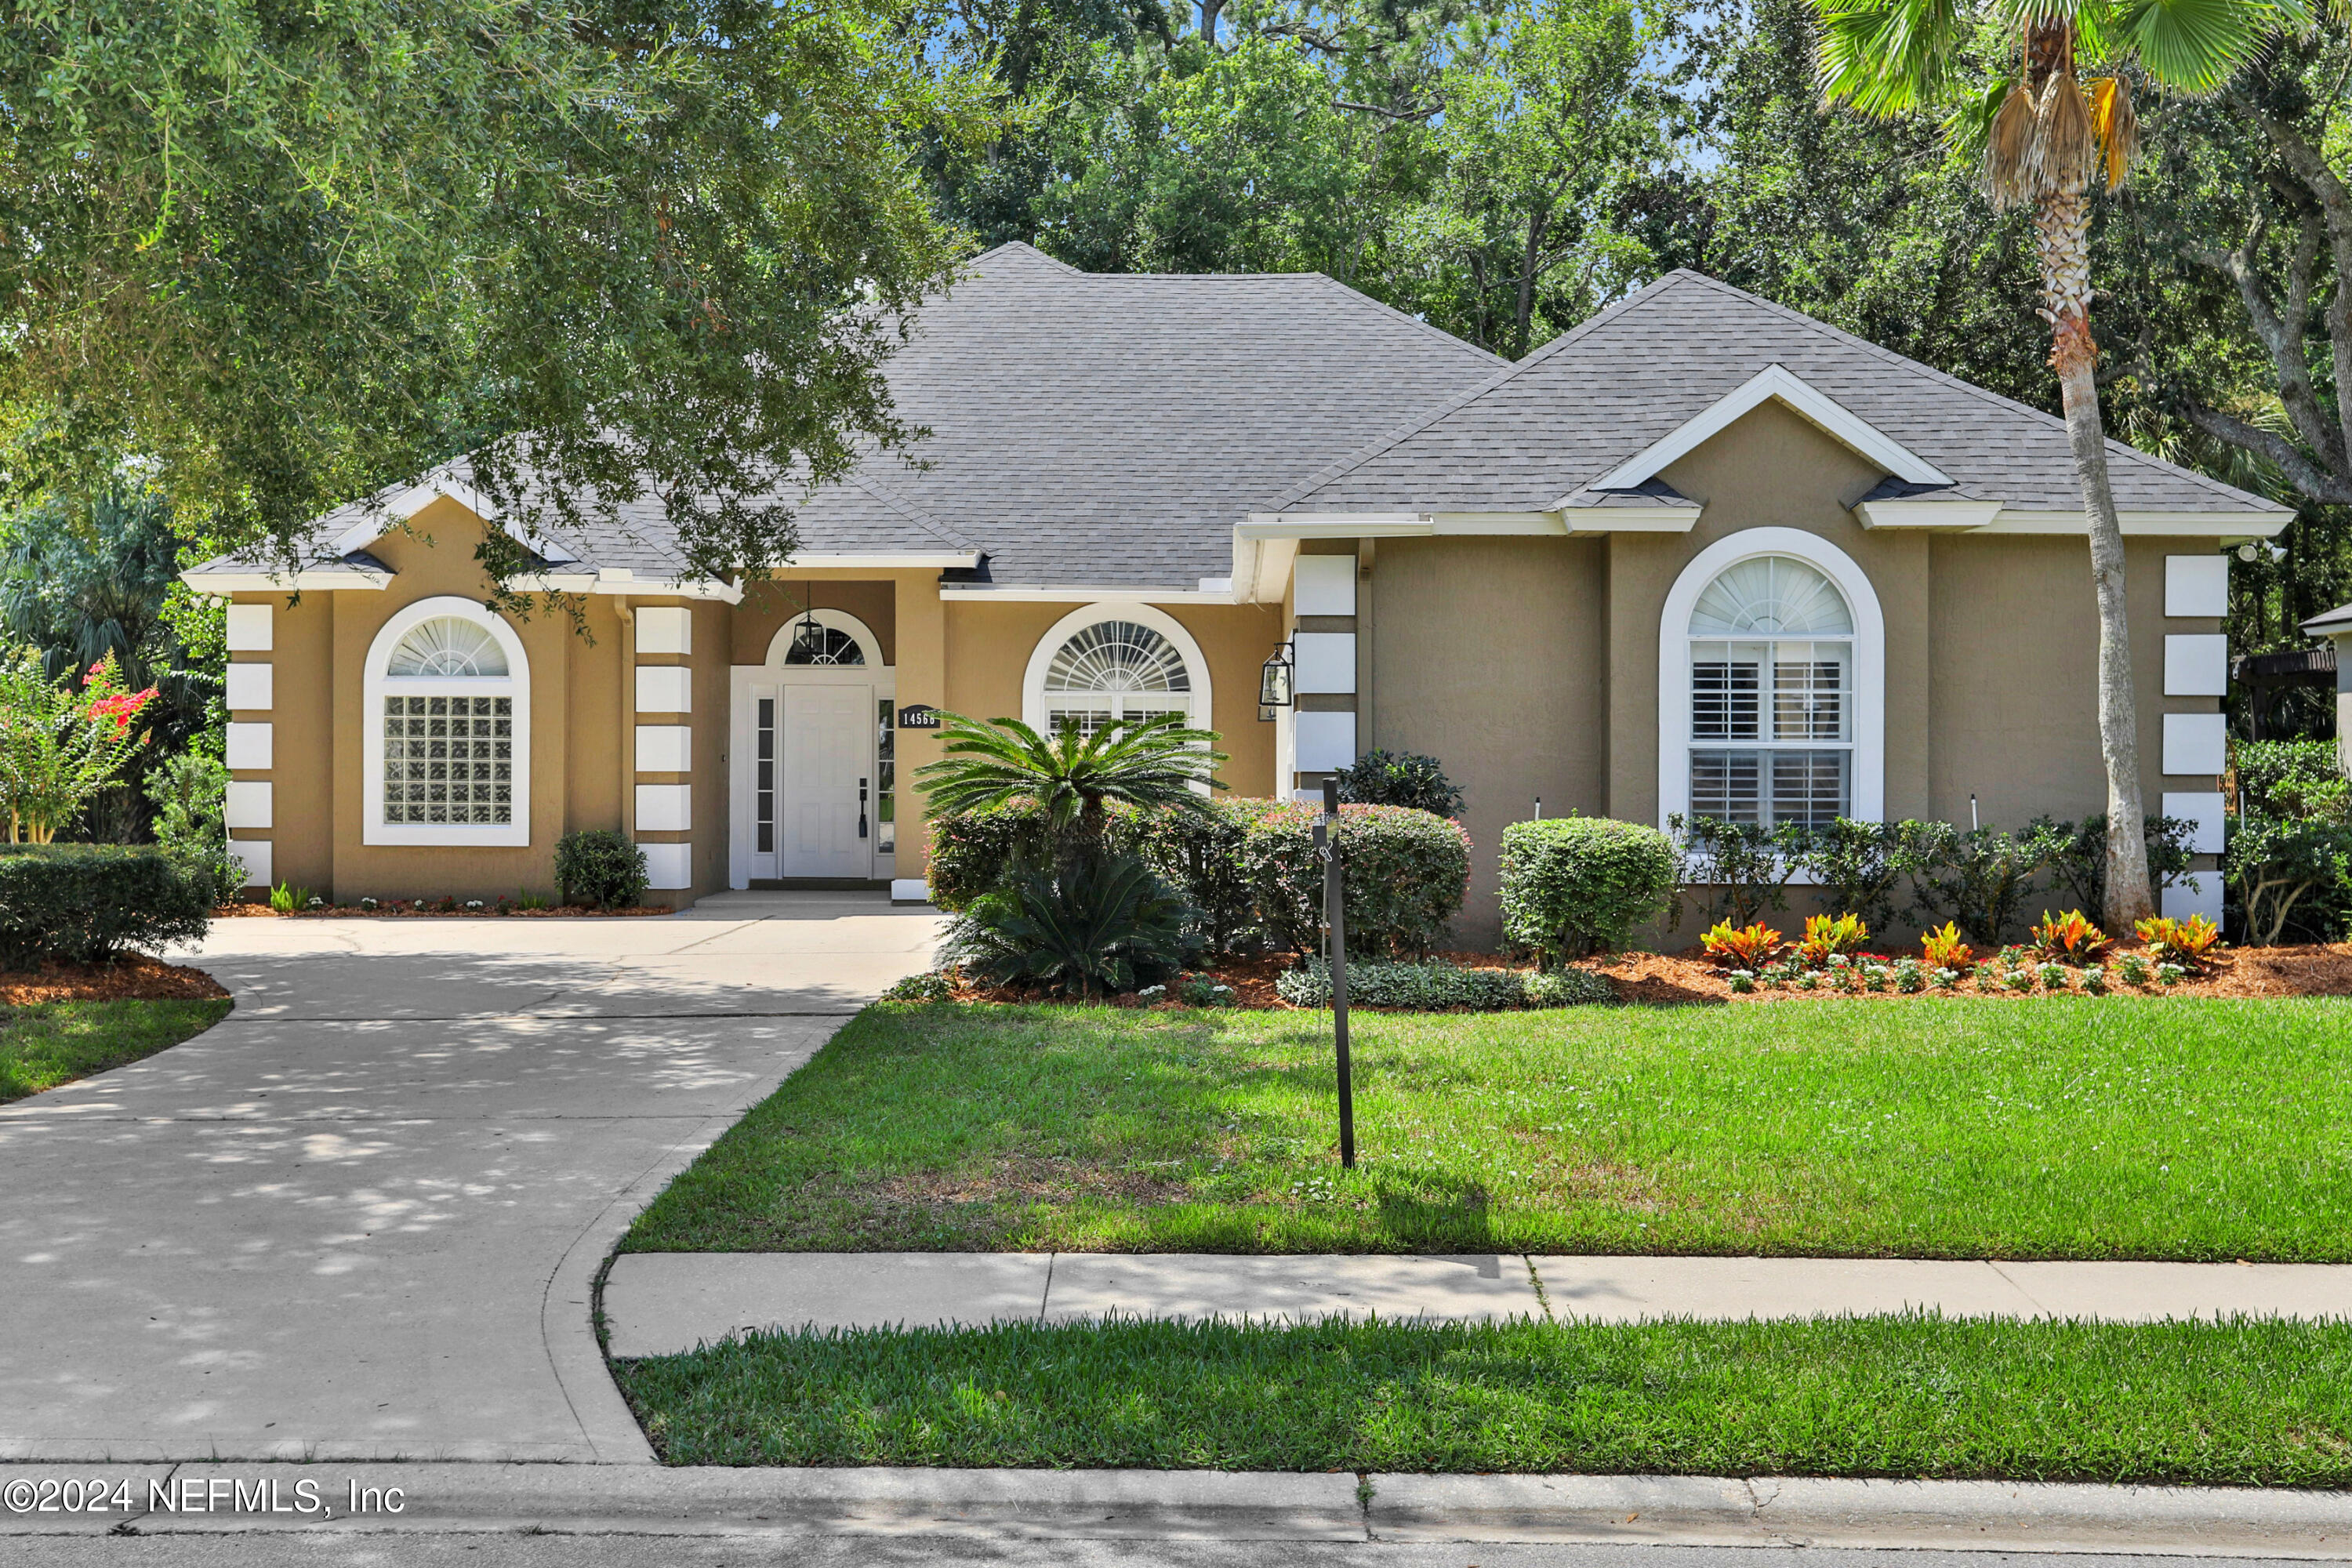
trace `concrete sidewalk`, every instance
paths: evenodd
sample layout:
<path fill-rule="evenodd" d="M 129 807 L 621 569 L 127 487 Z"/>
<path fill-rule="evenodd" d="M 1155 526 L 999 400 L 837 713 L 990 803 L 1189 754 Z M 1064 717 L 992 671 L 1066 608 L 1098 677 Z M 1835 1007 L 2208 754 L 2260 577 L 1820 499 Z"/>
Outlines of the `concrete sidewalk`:
<path fill-rule="evenodd" d="M 664 1355 L 761 1328 L 919 1326 L 1014 1321 L 1057 1322 L 1101 1317 L 1311 1319 L 1344 1313 L 1433 1321 L 1549 1317 L 1557 1321 L 1627 1321 L 1658 1318 L 1775 1319 L 1932 1310 L 1951 1317 L 2068 1318 L 2128 1322 L 2244 1315 L 2352 1319 L 2352 1266 L 1610 1257 L 1258 1257 L 1228 1255 L 683 1253 L 624 1255 L 614 1261 L 603 1297 L 614 1356 Z"/>
<path fill-rule="evenodd" d="M 0 1539 L 129 1533 L 362 1532 L 390 1562 L 388 1536 L 484 1531 L 658 1536 L 851 1535 L 1129 1541 L 1472 1542 L 2161 1552 L 2169 1555 L 2352 1560 L 2352 1492 L 2001 1482 L 1579 1475 L 1473 1476 L 915 1468 L 716 1468 L 496 1464 L 260 1465 L 0 1465 Z M 37 1502 L 51 1481 L 59 1504 L 45 1510 Z"/>

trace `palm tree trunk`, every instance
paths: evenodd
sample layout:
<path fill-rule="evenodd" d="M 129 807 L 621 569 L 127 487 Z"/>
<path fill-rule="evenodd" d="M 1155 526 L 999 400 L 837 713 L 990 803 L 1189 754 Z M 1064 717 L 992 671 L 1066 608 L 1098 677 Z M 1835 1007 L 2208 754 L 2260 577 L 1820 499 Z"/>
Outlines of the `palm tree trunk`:
<path fill-rule="evenodd" d="M 2052 367 L 2059 378 L 2070 446 L 2084 504 L 2099 623 L 2097 705 L 2102 755 L 2107 776 L 2107 825 L 2104 920 L 2109 931 L 2126 932 L 2134 921 L 2153 912 L 2146 850 L 2143 800 L 2126 600 L 2125 552 L 2109 479 L 2101 409 L 2095 373 L 2096 353 L 2088 318 L 2088 195 L 2079 190 L 2046 195 L 2035 214 L 2045 316 L 2053 330 Z"/>

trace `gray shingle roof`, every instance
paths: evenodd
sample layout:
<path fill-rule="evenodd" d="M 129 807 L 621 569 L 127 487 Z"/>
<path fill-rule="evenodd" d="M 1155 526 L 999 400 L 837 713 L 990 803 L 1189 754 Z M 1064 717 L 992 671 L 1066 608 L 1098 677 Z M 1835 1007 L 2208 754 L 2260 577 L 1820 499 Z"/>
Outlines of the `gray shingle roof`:
<path fill-rule="evenodd" d="M 2063 422 L 1706 276 L 1678 270 L 1582 324 L 1485 383 L 1406 422 L 1278 497 L 1266 510 L 1545 510 L 1567 496 L 1576 507 L 1604 499 L 1585 487 L 1670 434 L 1775 363 L 1953 478 L 1955 486 L 1937 493 L 2022 509 L 2080 512 L 2081 501 Z M 2128 510 L 2284 511 L 2271 502 L 2110 440 L 2111 478 L 2118 508 Z"/>
<path fill-rule="evenodd" d="M 996 583 L 1139 584 L 1186 589 L 1231 572 L 1231 528 L 1287 486 L 1421 409 L 1491 376 L 1505 362 L 1319 275 L 1087 275 L 1014 243 L 979 257 L 966 279 L 919 316 L 911 342 L 890 363 L 889 380 L 899 416 L 930 432 L 907 453 L 871 458 L 861 476 L 987 551 Z M 854 528 L 862 500 L 834 486 L 800 510 L 807 547 L 824 550 Z"/>

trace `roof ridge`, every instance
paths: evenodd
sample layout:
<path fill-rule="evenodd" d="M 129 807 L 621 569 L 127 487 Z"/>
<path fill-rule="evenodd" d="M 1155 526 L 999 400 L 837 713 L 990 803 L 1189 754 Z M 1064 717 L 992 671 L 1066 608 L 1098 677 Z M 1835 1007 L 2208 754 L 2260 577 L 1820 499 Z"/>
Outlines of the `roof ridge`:
<path fill-rule="evenodd" d="M 1268 503 L 1268 509 L 1278 512 L 1353 469 L 1359 468 L 1538 364 L 1555 352 L 1683 277 L 1686 269 L 1677 269 L 1598 312 L 1517 362 L 1506 362 L 1496 374 L 1397 426 L 1364 446 L 1307 476 Z"/>
<path fill-rule="evenodd" d="M 1352 302 L 1388 316 L 1452 347 L 1463 350 L 1481 360 L 1507 364 L 1499 356 L 1428 321 L 1377 299 L 1325 273 L 1316 272 L 1301 275 L 1280 275 L 1310 277 L 1339 291 Z"/>
<path fill-rule="evenodd" d="M 2058 432 L 2067 433 L 2063 419 L 1915 359 L 1786 305 L 1695 269 L 1678 268 L 1675 274 L 1746 303 L 1764 309 L 1847 346 L 1862 349 L 1891 364 L 1918 374 L 2009 411 L 2022 414 Z M 2267 508 L 2277 509 L 2277 504 L 2223 481 L 2142 450 L 2102 433 L 2110 456 L 2120 456 L 2188 479 L 2229 498 L 2251 500 Z"/>
<path fill-rule="evenodd" d="M 1082 277 L 1090 275 L 1045 253 L 1028 241 L 1014 239 L 1002 242 L 973 256 L 970 264 L 973 265 L 1002 256 L 1015 259 L 1039 261 L 1066 273 Z"/>

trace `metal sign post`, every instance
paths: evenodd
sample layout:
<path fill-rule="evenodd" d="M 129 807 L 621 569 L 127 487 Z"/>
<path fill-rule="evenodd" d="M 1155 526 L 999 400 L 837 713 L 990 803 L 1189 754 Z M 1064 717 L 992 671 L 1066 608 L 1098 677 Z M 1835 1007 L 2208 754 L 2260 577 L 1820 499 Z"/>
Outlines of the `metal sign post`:
<path fill-rule="evenodd" d="M 1334 1020 L 1341 1162 L 1344 1168 L 1353 1168 L 1356 1163 L 1346 967 L 1343 869 L 1336 836 L 1339 815 L 1336 781 L 1328 778 L 1323 784 L 1323 819 L 1313 826 L 1313 842 L 1325 868 L 1324 898 L 1327 931 L 1327 959 Z"/>

